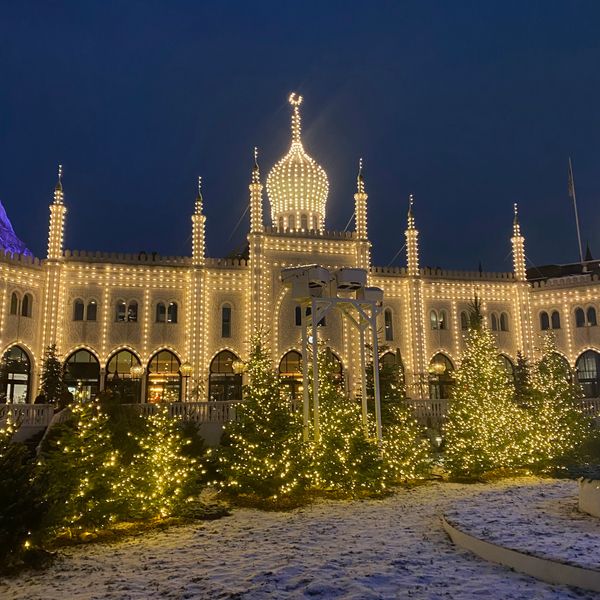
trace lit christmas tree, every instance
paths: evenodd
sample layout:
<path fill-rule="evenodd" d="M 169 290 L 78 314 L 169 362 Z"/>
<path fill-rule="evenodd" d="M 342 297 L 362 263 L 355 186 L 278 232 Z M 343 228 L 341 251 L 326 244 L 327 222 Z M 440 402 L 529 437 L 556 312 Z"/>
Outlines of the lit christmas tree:
<path fill-rule="evenodd" d="M 532 400 L 531 367 L 527 358 L 519 351 L 516 358 L 516 363 L 514 371 L 515 398 L 518 404 L 524 407 L 529 407 Z"/>
<path fill-rule="evenodd" d="M 45 403 L 58 404 L 62 401 L 66 389 L 64 383 L 64 366 L 58 358 L 56 350 L 56 345 L 52 344 L 45 349 L 42 367 L 41 383 L 40 392 L 44 397 Z"/>
<path fill-rule="evenodd" d="M 528 413 L 514 402 L 514 387 L 500 359 L 493 335 L 484 324 L 477 299 L 472 307 L 471 324 L 460 366 L 455 373 L 455 381 L 445 430 L 446 440 L 445 464 L 451 474 L 463 476 L 476 476 L 490 470 L 516 467 L 529 461 L 528 433 L 531 429 L 531 421 Z"/>
<path fill-rule="evenodd" d="M 264 346 L 261 333 L 251 339 L 251 350 L 247 368 L 249 382 L 244 391 L 245 403 L 238 408 L 238 422 L 229 422 L 224 433 L 230 444 L 220 448 L 219 471 L 223 478 L 222 488 L 231 494 L 256 496 L 273 501 L 299 494 L 305 489 L 308 483 L 306 449 L 302 439 L 302 423 L 299 415 L 290 410 L 289 404 L 282 399 L 277 374 L 274 370 L 269 355 Z"/>
<path fill-rule="evenodd" d="M 581 406 L 582 392 L 566 360 L 557 352 L 554 337 L 549 333 L 544 339 L 541 359 L 536 364 L 531 375 L 530 410 L 535 426 L 532 435 L 532 452 L 535 465 L 550 466 L 577 450 L 587 439 L 590 434 L 591 423 L 584 417 Z"/>

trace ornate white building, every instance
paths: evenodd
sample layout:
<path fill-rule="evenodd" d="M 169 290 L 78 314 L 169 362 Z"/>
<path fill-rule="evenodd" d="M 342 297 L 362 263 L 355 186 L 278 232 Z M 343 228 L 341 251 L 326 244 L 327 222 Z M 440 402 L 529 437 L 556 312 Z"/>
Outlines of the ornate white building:
<path fill-rule="evenodd" d="M 401 361 L 410 397 L 445 397 L 462 350 L 469 304 L 477 294 L 508 368 L 519 350 L 533 356 L 542 330 L 552 329 L 560 351 L 578 375 L 588 396 L 599 397 L 600 337 L 596 314 L 600 306 L 600 262 L 591 260 L 581 264 L 526 270 L 523 238 L 515 210 L 512 232 L 513 273 L 468 272 L 423 268 L 419 264 L 418 221 L 411 199 L 406 226 L 406 268 L 383 268 L 372 265 L 367 224 L 367 193 L 361 170 L 357 176 L 354 231 L 330 231 L 326 229 L 327 174 L 304 150 L 301 137 L 300 98 L 292 93 L 292 139 L 289 151 L 272 169 L 265 182 L 271 211 L 269 224 L 264 223 L 262 178 L 256 160 L 249 187 L 250 222 L 248 258 L 218 259 L 205 257 L 205 217 L 200 189 L 192 217 L 192 256 L 168 257 L 142 253 L 136 255 L 65 250 L 63 239 L 67 210 L 60 172 L 51 206 L 47 257 L 42 260 L 14 252 L 14 246 L 0 255 L 0 394 L 4 402 L 33 402 L 37 394 L 44 348 L 54 343 L 66 364 L 70 392 L 87 397 L 106 387 L 118 387 L 130 401 L 240 399 L 242 378 L 235 362 L 246 360 L 251 333 L 260 327 L 268 331 L 273 359 L 291 393 L 297 395 L 300 384 L 300 310 L 279 278 L 282 268 L 315 263 L 332 270 L 348 266 L 367 269 L 370 284 L 384 289 L 384 303 L 379 332 L 381 345 L 390 349 L 383 360 Z M 348 390 L 353 393 L 360 387 L 358 335 L 333 312 L 318 329 L 338 360 Z"/>

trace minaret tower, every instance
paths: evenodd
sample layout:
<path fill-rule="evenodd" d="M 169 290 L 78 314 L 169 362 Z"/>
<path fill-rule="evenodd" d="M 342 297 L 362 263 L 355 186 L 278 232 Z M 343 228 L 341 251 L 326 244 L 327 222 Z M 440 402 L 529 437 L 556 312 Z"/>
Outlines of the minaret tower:
<path fill-rule="evenodd" d="M 250 232 L 248 236 L 249 250 L 249 263 L 251 279 L 250 286 L 250 297 L 251 317 L 248 324 L 250 329 L 247 333 L 249 340 L 251 335 L 263 328 L 265 321 L 265 292 L 266 284 L 264 280 L 265 272 L 263 250 L 263 234 L 264 230 L 262 204 L 262 191 L 263 187 L 260 180 L 260 171 L 258 163 L 258 152 L 255 146 L 254 151 L 254 164 L 249 188 L 250 194 Z"/>
<path fill-rule="evenodd" d="M 58 180 L 54 192 L 54 198 L 53 202 L 50 206 L 50 220 L 47 256 L 48 260 L 61 260 L 63 257 L 64 232 L 65 218 L 67 210 L 64 204 L 64 199 L 62 181 L 62 165 L 58 165 Z"/>
<path fill-rule="evenodd" d="M 525 240 L 521 233 L 518 217 L 518 206 L 516 202 L 514 205 L 513 235 L 511 239 L 513 259 L 513 267 L 516 281 L 526 281 L 526 268 L 524 244 Z"/>
<path fill-rule="evenodd" d="M 413 210 L 414 199 L 412 193 L 409 197 L 409 206 L 407 218 L 407 228 L 405 232 L 407 260 L 407 272 L 409 276 L 417 277 L 420 274 L 419 269 L 419 260 L 418 237 L 419 233 L 415 226 L 415 222 Z"/>
<path fill-rule="evenodd" d="M 192 262 L 193 266 L 200 266 L 204 265 L 205 259 L 205 227 L 206 217 L 203 213 L 203 199 L 201 189 L 201 176 L 198 179 L 198 190 L 195 205 L 195 211 L 192 217 L 193 230 L 192 233 Z"/>
<path fill-rule="evenodd" d="M 362 158 L 359 161 L 359 168 L 357 176 L 357 191 L 354 195 L 355 203 L 355 232 L 358 240 L 357 253 L 357 263 L 359 268 L 370 269 L 370 244 L 368 240 L 367 219 L 367 202 L 368 196 L 365 189 L 363 174 L 363 163 Z"/>

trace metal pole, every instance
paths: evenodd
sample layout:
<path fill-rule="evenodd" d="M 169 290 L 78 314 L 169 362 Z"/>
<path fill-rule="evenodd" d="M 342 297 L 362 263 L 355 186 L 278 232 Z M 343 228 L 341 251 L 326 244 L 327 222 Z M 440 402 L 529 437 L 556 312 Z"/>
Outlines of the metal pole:
<path fill-rule="evenodd" d="M 578 211 L 576 202 L 576 198 L 574 178 L 571 159 L 569 156 L 569 168 L 570 188 L 571 196 L 573 200 L 573 204 L 574 208 L 576 224 L 580 261 L 583 265 L 583 258 L 582 247 L 579 222 Z"/>
<path fill-rule="evenodd" d="M 303 437 L 304 441 L 309 441 L 309 424 L 310 412 L 309 389 L 308 358 L 307 333 L 306 320 L 305 314 L 306 312 L 306 306 L 301 304 L 300 308 L 301 310 L 302 347 L 303 391 Z"/>
<path fill-rule="evenodd" d="M 361 375 L 361 389 L 362 399 L 361 397 L 363 427 L 364 427 L 366 435 L 368 435 L 368 416 L 367 395 L 366 368 L 365 353 L 366 347 L 365 349 L 364 323 L 361 323 L 359 331 L 360 333 L 360 353 Z"/>
<path fill-rule="evenodd" d="M 314 298 L 311 301 L 312 338 L 313 360 L 313 405 L 314 427 L 314 438 L 315 442 L 319 442 L 320 437 L 319 416 L 319 383 L 318 360 L 317 322 L 316 315 L 316 302 Z"/>
<path fill-rule="evenodd" d="M 373 369 L 374 395 L 376 422 L 376 436 L 379 447 L 382 441 L 381 420 L 380 390 L 379 371 L 378 343 L 377 332 L 377 324 L 376 322 L 377 314 L 375 306 L 373 306 L 372 311 L 371 322 L 373 345 Z"/>

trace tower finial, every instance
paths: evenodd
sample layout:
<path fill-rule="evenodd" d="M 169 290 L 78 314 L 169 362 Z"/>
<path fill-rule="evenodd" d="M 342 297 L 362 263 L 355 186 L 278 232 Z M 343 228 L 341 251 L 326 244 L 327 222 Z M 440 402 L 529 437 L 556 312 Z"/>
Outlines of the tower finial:
<path fill-rule="evenodd" d="M 302 96 L 294 92 L 292 92 L 289 97 L 289 103 L 293 106 L 292 123 L 292 143 L 301 144 L 301 118 L 300 114 L 299 107 L 303 100 Z"/>
<path fill-rule="evenodd" d="M 260 181 L 260 173 L 258 161 L 258 149 L 255 145 L 254 150 L 254 164 L 252 176 L 252 183 L 259 183 Z"/>
<path fill-rule="evenodd" d="M 198 188 L 195 206 L 195 211 L 196 213 L 200 213 L 202 212 L 203 204 L 203 198 L 201 189 L 202 187 L 202 176 L 198 176 Z"/>
<path fill-rule="evenodd" d="M 364 194 L 365 192 L 364 184 L 363 171 L 363 161 L 362 157 L 360 158 L 359 159 L 359 167 L 357 177 L 357 189 L 358 193 Z"/>
<path fill-rule="evenodd" d="M 57 182 L 55 187 L 55 191 L 61 191 L 61 193 L 63 189 L 62 186 L 62 178 L 63 168 L 62 164 L 58 164 L 58 175 Z"/>

